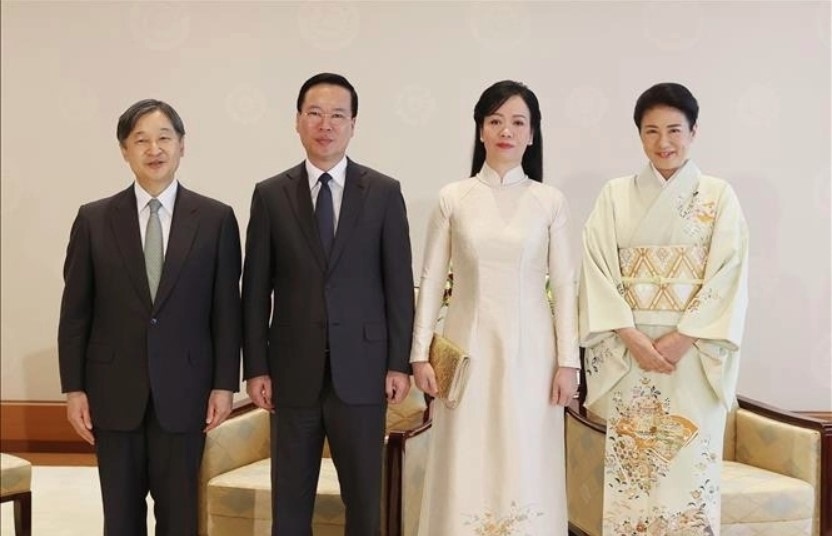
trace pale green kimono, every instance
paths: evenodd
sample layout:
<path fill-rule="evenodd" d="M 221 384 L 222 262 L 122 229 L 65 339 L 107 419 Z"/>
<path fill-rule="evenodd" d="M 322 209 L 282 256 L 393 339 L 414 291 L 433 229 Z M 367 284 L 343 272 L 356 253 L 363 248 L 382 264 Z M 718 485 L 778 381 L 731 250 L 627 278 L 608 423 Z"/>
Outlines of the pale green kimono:
<path fill-rule="evenodd" d="M 726 411 L 734 404 L 740 349 L 747 303 L 747 227 L 736 196 L 726 181 L 703 175 L 690 160 L 668 181 L 661 180 L 649 164 L 639 175 L 615 179 L 606 184 L 585 227 L 580 300 L 581 343 L 586 348 L 587 408 L 607 419 L 608 430 L 605 456 L 604 535 L 694 535 L 719 534 L 720 516 L 719 478 Z M 634 326 L 654 340 L 674 329 L 697 340 L 671 375 L 642 371 L 613 330 Z"/>

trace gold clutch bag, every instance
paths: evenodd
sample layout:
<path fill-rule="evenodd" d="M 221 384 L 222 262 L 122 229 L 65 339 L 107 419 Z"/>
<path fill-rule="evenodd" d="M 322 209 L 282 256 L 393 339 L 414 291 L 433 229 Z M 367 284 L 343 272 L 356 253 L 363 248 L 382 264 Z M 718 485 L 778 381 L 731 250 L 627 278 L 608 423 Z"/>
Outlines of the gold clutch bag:
<path fill-rule="evenodd" d="M 429 351 L 429 362 L 434 370 L 438 389 L 438 398 L 442 399 L 447 408 L 452 409 L 457 407 L 463 394 L 467 381 L 470 358 L 468 354 L 444 336 L 435 333 L 432 340 Z"/>

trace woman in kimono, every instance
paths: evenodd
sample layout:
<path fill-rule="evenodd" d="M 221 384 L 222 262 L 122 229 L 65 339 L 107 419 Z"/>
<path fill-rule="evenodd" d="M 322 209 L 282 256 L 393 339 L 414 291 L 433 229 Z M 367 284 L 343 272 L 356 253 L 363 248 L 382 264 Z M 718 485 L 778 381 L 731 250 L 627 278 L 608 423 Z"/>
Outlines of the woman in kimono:
<path fill-rule="evenodd" d="M 735 193 L 725 181 L 702 174 L 687 155 L 697 132 L 698 102 L 683 85 L 663 82 L 645 91 L 636 102 L 634 119 L 649 162 L 639 174 L 614 179 L 604 186 L 582 234 L 584 249 L 580 296 L 581 344 L 586 347 L 587 407 L 607 420 L 603 525 L 605 535 L 719 535 L 720 526 L 720 470 L 726 413 L 734 402 L 740 349 L 747 303 L 747 227 Z"/>
<path fill-rule="evenodd" d="M 468 384 L 457 408 L 448 410 L 440 401 L 433 404 L 433 424 L 419 528 L 419 536 L 560 535 L 567 534 L 563 408 L 576 393 L 579 366 L 576 276 L 568 246 L 568 211 L 562 192 L 542 183 L 542 154 L 541 115 L 536 95 L 525 86 L 514 81 L 500 81 L 485 90 L 474 109 L 475 135 L 472 177 L 444 186 L 428 226 L 411 357 L 417 387 L 436 396 L 436 378 L 427 358 L 450 266 L 453 271 L 453 295 L 443 323 L 444 335 L 471 355 Z M 547 297 L 546 276 L 554 299 L 554 316 Z"/>

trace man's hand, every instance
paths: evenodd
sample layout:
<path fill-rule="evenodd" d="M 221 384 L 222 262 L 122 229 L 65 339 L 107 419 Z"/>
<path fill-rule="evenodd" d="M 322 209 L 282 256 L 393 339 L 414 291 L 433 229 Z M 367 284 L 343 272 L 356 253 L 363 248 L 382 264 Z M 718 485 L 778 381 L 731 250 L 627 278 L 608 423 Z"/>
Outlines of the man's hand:
<path fill-rule="evenodd" d="M 696 339 L 680 333 L 674 330 L 660 337 L 654 344 L 657 351 L 670 363 L 674 365 L 678 363 L 691 347 L 694 343 Z"/>
<path fill-rule="evenodd" d="M 438 389 L 434 370 L 428 361 L 424 361 L 422 362 L 413 362 L 412 365 L 414 379 L 417 387 L 425 393 L 435 398 L 438 396 Z"/>
<path fill-rule="evenodd" d="M 207 425 L 204 430 L 205 433 L 215 428 L 220 424 L 227 419 L 232 410 L 233 396 L 232 391 L 215 389 L 211 391 L 209 398 L 205 421 Z"/>
<path fill-rule="evenodd" d="M 268 375 L 263 375 L 250 378 L 246 381 L 246 388 L 248 396 L 257 407 L 273 412 L 274 408 L 272 400 L 272 381 Z"/>
<path fill-rule="evenodd" d="M 578 390 L 578 369 L 569 367 L 558 367 L 553 380 L 551 396 L 551 403 L 554 405 L 567 406 L 574 397 Z"/>
<path fill-rule="evenodd" d="M 93 427 L 90 414 L 88 399 L 86 393 L 82 391 L 67 392 L 67 419 L 77 434 L 89 444 L 94 445 L 95 439 L 92 431 Z"/>
<path fill-rule="evenodd" d="M 642 370 L 651 371 L 669 374 L 675 371 L 675 366 L 664 357 L 654 346 L 652 340 L 640 331 L 634 328 L 623 328 L 615 331 L 625 344 L 630 353 L 634 358 Z"/>
<path fill-rule="evenodd" d="M 388 402 L 392 404 L 397 404 L 403 401 L 407 395 L 410 389 L 410 379 L 408 374 L 396 371 L 388 371 L 385 382 L 385 388 Z"/>

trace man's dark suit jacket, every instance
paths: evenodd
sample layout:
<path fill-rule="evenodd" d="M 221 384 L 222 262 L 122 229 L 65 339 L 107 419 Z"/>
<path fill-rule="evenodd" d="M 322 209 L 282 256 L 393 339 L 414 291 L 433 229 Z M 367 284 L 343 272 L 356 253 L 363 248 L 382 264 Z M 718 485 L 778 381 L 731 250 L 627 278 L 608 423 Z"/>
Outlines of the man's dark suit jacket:
<path fill-rule="evenodd" d="M 149 396 L 153 397 L 154 409 L 162 428 L 175 433 L 203 430 L 209 394 L 212 389 L 237 390 L 239 386 L 239 350 L 241 323 L 239 284 L 241 258 L 238 226 L 231 207 L 178 186 L 164 265 L 155 303 L 150 298 L 133 185 L 116 195 L 81 207 L 72 228 L 64 270 L 65 288 L 62 301 L 58 341 L 62 392 L 86 391 L 94 427 L 114 431 L 134 430 L 142 423 Z"/>
<path fill-rule="evenodd" d="M 308 407 L 317 404 L 325 377 L 327 337 L 330 354 L 331 379 L 336 395 L 347 404 L 383 404 L 386 371 L 390 370 L 408 373 L 413 316 L 413 285 L 410 242 L 405 206 L 398 181 L 348 160 L 342 203 L 330 259 L 325 258 L 316 225 L 307 174 L 304 163 L 255 185 L 247 234 L 245 267 L 243 276 L 244 378 L 270 374 L 274 381 L 274 401 L 277 407 Z"/>

